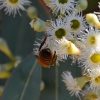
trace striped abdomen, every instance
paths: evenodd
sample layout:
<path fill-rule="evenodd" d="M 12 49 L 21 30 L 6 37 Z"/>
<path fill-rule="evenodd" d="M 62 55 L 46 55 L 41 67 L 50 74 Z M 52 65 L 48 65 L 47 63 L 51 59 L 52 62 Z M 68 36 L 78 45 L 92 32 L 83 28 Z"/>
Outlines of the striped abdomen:
<path fill-rule="evenodd" d="M 41 50 L 40 51 L 38 56 L 38 60 L 41 65 L 41 66 L 45 67 L 49 67 L 51 65 L 55 62 L 57 57 L 55 53 L 53 54 L 49 48 L 45 48 Z"/>

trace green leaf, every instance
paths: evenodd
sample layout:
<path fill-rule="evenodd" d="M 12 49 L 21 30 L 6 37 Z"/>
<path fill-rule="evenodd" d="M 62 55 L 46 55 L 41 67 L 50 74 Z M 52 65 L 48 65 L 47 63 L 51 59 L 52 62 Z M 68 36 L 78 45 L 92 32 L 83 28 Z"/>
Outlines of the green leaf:
<path fill-rule="evenodd" d="M 30 56 L 26 58 L 23 62 L 19 64 L 13 72 L 11 76 L 6 84 L 2 97 L 2 100 L 38 100 L 39 96 L 40 89 L 41 75 L 41 68 L 38 64 L 37 61 L 33 55 L 30 55 Z"/>
<path fill-rule="evenodd" d="M 52 66 L 49 68 L 43 68 L 42 73 L 43 71 L 42 75 L 42 79 L 45 85 L 44 90 L 41 91 L 40 99 L 38 100 L 45 100 L 46 97 L 46 100 L 79 100 L 79 98 L 75 97 L 75 94 L 72 98 L 69 93 L 71 92 L 66 89 L 67 88 L 62 80 L 64 79 L 61 77 L 61 74 L 65 71 L 69 71 L 71 72 L 73 77 L 76 78 L 74 77 L 79 77 L 81 75 L 81 71 L 80 68 L 77 67 L 77 65 L 71 65 L 71 63 L 72 61 L 67 59 L 67 61 L 65 62 L 60 63 L 60 66 Z"/>

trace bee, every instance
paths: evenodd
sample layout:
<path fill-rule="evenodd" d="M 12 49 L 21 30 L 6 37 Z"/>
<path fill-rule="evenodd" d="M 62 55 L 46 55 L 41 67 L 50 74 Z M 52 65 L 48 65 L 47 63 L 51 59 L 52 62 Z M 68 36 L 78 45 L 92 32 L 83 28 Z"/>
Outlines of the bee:
<path fill-rule="evenodd" d="M 47 37 L 48 36 L 46 36 L 41 44 L 39 48 L 39 53 L 37 57 L 38 61 L 39 62 L 41 66 L 46 68 L 54 64 L 57 58 L 56 51 L 52 52 L 48 47 L 42 49 L 42 47 L 46 41 Z"/>

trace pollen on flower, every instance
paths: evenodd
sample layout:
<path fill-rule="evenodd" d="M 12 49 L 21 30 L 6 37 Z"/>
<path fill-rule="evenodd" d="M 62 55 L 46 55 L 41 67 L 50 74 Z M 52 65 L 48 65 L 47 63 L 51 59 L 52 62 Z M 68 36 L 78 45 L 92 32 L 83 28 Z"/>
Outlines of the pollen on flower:
<path fill-rule="evenodd" d="M 70 91 L 70 95 L 73 96 L 74 94 L 77 98 L 78 96 L 80 100 L 80 96 L 78 95 L 82 94 L 82 90 L 81 89 L 78 85 L 76 79 L 74 79 L 69 71 L 65 71 L 67 72 L 63 72 L 62 76 L 63 78 L 63 80 L 62 80 L 65 84 L 66 85 L 68 90 Z"/>
<path fill-rule="evenodd" d="M 19 9 L 20 11 L 20 9 L 24 11 L 26 11 L 26 8 L 25 10 L 24 6 L 29 5 L 30 5 L 31 2 L 28 0 L 0 0 L 0 9 L 3 9 L 4 7 L 5 14 L 9 14 L 9 15 L 13 14 L 14 16 L 14 18 L 17 13 L 18 12 L 21 17 L 21 15 Z"/>

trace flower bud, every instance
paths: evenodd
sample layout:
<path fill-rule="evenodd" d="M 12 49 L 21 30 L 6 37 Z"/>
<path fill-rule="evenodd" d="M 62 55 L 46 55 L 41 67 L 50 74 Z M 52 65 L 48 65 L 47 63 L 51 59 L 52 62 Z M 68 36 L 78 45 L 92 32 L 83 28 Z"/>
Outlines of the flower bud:
<path fill-rule="evenodd" d="M 15 61 L 15 59 L 8 46 L 6 42 L 3 38 L 0 38 L 0 51 L 1 51 L 7 55 L 12 61 Z"/>
<path fill-rule="evenodd" d="M 88 4 L 87 0 L 78 0 L 77 3 L 77 4 L 81 11 L 85 10 L 87 8 Z"/>
<path fill-rule="evenodd" d="M 43 81 L 41 81 L 40 87 L 40 91 L 42 91 L 44 89 L 45 85 Z"/>
<path fill-rule="evenodd" d="M 37 10 L 34 6 L 30 6 L 29 8 L 28 6 L 27 12 L 27 16 L 31 19 L 38 17 L 37 16 Z"/>
<path fill-rule="evenodd" d="M 93 26 L 98 28 L 99 30 L 100 28 L 100 23 L 97 16 L 95 14 L 91 13 L 87 14 L 86 13 L 86 17 L 87 23 Z"/>
<path fill-rule="evenodd" d="M 46 29 L 49 24 L 48 22 L 44 22 L 44 21 L 38 18 L 34 18 L 29 24 L 31 25 L 31 29 L 32 27 L 35 31 L 40 32 L 42 32 L 46 30 Z"/>
<path fill-rule="evenodd" d="M 87 82 L 89 82 L 91 78 L 89 77 L 85 76 L 83 77 L 77 77 L 76 79 L 78 86 L 82 89 Z"/>
<path fill-rule="evenodd" d="M 69 48 L 67 50 L 68 54 L 71 54 L 80 55 L 80 50 L 71 42 L 69 42 Z"/>
<path fill-rule="evenodd" d="M 76 40 L 71 40 L 72 43 L 76 45 L 79 49 L 83 50 L 85 47 L 84 43 L 80 41 Z"/>

